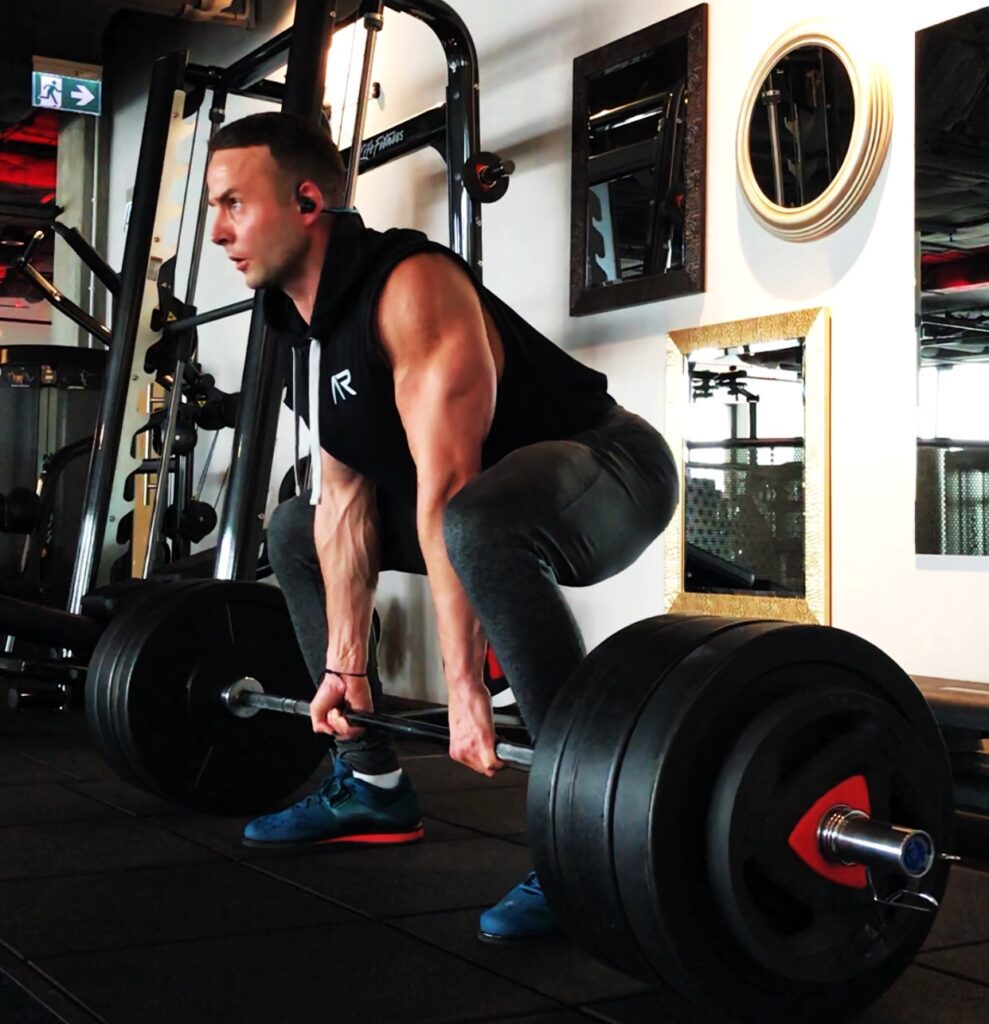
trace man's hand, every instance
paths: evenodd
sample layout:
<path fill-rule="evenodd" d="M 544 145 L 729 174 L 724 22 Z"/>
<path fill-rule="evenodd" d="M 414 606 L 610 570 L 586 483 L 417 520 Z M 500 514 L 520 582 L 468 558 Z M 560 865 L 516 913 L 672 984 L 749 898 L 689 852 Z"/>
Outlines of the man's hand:
<path fill-rule="evenodd" d="M 340 705 L 356 711 L 373 711 L 373 703 L 370 685 L 366 677 L 342 677 L 332 674 L 326 674 L 310 706 L 310 715 L 314 732 L 332 735 L 345 740 L 355 739 L 363 733 L 363 729 L 348 723 Z"/>
<path fill-rule="evenodd" d="M 488 777 L 493 777 L 496 771 L 505 765 L 495 756 L 495 738 L 489 690 L 482 684 L 477 685 L 452 687 L 449 694 L 449 724 L 451 736 L 449 751 L 451 758 Z"/>

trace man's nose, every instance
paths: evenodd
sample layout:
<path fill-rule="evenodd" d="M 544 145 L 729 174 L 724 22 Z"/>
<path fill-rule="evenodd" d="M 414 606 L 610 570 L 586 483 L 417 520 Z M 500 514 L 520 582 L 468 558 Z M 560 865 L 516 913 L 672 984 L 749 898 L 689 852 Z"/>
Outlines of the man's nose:
<path fill-rule="evenodd" d="M 229 241 L 228 230 L 224 215 L 222 211 L 217 213 L 211 232 L 211 240 L 218 245 L 225 245 Z"/>

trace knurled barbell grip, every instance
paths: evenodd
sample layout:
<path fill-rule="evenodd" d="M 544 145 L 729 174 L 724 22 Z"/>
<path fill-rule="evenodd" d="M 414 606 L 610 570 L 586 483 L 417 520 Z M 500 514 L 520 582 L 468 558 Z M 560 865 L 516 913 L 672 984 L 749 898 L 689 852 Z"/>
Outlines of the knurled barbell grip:
<path fill-rule="evenodd" d="M 348 711 L 346 717 L 352 724 L 384 729 L 392 732 L 445 743 L 449 742 L 450 734 L 448 729 L 431 723 L 419 722 L 400 717 L 359 711 Z M 311 705 L 306 701 L 232 688 L 228 688 L 223 695 L 224 703 L 230 707 L 239 706 L 292 714 L 309 718 Z M 508 766 L 527 771 L 531 768 L 534 751 L 531 747 L 498 740 L 495 747 L 496 756 Z"/>

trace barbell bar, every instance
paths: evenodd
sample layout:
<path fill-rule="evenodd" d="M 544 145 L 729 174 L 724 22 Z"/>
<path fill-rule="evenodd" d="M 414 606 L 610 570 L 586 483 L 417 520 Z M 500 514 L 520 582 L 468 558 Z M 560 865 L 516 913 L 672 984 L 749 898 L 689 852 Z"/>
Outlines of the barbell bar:
<path fill-rule="evenodd" d="M 310 718 L 310 705 L 308 701 L 266 694 L 259 681 L 251 677 L 242 677 L 222 691 L 220 697 L 222 703 L 235 717 L 248 718 L 263 710 L 288 714 L 306 718 Z M 374 728 L 408 736 L 448 743 L 450 738 L 449 730 L 433 723 L 418 722 L 397 716 L 348 710 L 345 717 L 351 724 Z M 530 770 L 534 753 L 533 747 L 497 740 L 495 750 L 496 756 L 510 767 L 525 771 Z"/>

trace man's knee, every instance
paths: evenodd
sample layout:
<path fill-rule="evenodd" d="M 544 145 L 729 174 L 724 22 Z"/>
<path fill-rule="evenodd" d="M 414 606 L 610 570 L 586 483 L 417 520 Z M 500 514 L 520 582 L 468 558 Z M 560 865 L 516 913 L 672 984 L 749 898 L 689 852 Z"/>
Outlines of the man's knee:
<path fill-rule="evenodd" d="M 276 506 L 270 518 L 267 531 L 267 543 L 269 558 L 276 575 L 290 560 L 297 562 L 313 552 L 314 548 L 313 533 L 313 510 L 306 497 L 294 497 Z"/>

